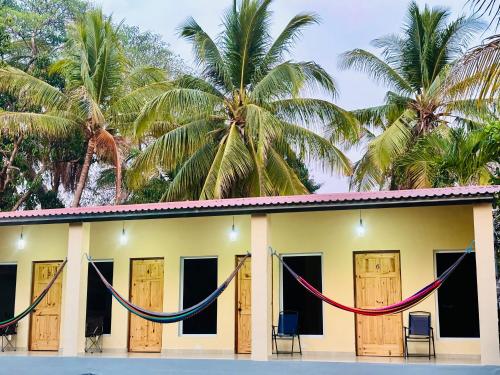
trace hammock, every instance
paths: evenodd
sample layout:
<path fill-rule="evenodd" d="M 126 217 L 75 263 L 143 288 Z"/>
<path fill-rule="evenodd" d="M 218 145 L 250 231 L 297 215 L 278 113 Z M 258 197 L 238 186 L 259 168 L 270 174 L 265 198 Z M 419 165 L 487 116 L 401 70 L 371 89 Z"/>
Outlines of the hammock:
<path fill-rule="evenodd" d="M 3 329 L 15 324 L 32 312 L 39 304 L 47 294 L 52 286 L 55 282 L 58 277 L 62 272 L 68 260 L 65 260 L 61 265 L 56 273 L 52 279 L 38 297 L 34 300 L 32 304 L 22 312 L 20 314 L 0 323 L 0 329 Z"/>
<path fill-rule="evenodd" d="M 140 307 L 128 301 L 118 292 L 114 288 L 105 278 L 94 263 L 91 257 L 87 256 L 89 263 L 93 266 L 102 282 L 115 299 L 126 309 L 133 314 L 149 321 L 165 324 L 178 322 L 192 317 L 198 314 L 209 306 L 222 294 L 244 264 L 244 261 L 248 258 L 250 254 L 247 254 L 240 262 L 235 269 L 223 283 L 218 288 L 202 301 L 195 305 L 180 311 L 170 313 L 150 311 Z"/>
<path fill-rule="evenodd" d="M 379 316 L 399 313 L 407 310 L 418 304 L 430 296 L 430 294 L 439 288 L 450 275 L 459 265 L 468 254 L 472 252 L 472 246 L 474 242 L 474 240 L 465 250 L 464 254 L 446 270 L 435 280 L 411 296 L 397 303 L 379 308 L 368 309 L 364 308 L 359 308 L 347 306 L 333 300 L 324 295 L 313 286 L 292 270 L 284 261 L 280 255 L 273 251 L 273 253 L 297 281 L 301 285 L 307 290 L 315 296 L 330 305 L 345 311 L 368 316 Z"/>

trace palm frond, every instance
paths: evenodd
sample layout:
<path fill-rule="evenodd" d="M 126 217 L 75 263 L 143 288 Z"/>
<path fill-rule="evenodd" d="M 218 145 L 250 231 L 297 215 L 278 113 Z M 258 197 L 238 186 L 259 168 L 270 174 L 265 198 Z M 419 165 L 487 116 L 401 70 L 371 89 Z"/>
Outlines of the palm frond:
<path fill-rule="evenodd" d="M 264 75 L 277 64 L 281 62 L 285 54 L 290 52 L 291 49 L 302 34 L 303 29 L 308 26 L 319 23 L 319 18 L 316 14 L 301 13 L 292 18 L 276 39 L 267 52 L 260 65 L 257 71 L 260 75 Z"/>
<path fill-rule="evenodd" d="M 220 87 L 224 88 L 228 91 L 235 89 L 221 53 L 215 43 L 210 37 L 199 25 L 193 18 L 189 18 L 181 28 L 180 35 L 192 44 L 194 55 L 197 63 L 203 67 L 203 74 L 214 84 Z"/>
<path fill-rule="evenodd" d="M 196 113 L 196 116 L 204 116 L 208 117 L 216 112 L 216 106 L 224 104 L 222 99 L 218 96 L 194 89 L 174 88 L 165 92 L 154 99 L 144 107 L 142 111 L 136 120 L 134 126 L 136 136 L 140 136 L 147 129 L 149 125 L 157 121 L 165 118 L 178 117 L 194 112 Z"/>
<path fill-rule="evenodd" d="M 47 83 L 20 70 L 12 67 L 4 67 L 0 69 L 0 90 L 10 94 L 19 98 L 24 102 L 30 105 L 44 107 L 46 110 L 57 109 L 61 110 L 68 105 L 68 99 L 61 91 Z"/>
<path fill-rule="evenodd" d="M 372 53 L 361 49 L 355 49 L 344 53 L 340 57 L 339 67 L 344 70 L 351 69 L 368 74 L 375 82 L 381 83 L 401 94 L 409 95 L 414 91 L 410 83 L 405 80 L 398 72 L 398 71 Z"/>
<path fill-rule="evenodd" d="M 76 128 L 77 124 L 67 113 L 55 112 L 40 113 L 18 112 L 0 112 L 0 128 L 13 134 L 29 134 L 35 136 L 47 137 L 53 139 L 67 136 Z"/>
<path fill-rule="evenodd" d="M 412 126 L 411 122 L 416 119 L 416 114 L 410 110 L 406 110 L 399 118 L 390 125 L 378 136 L 370 142 L 368 150 L 370 157 L 378 168 L 385 170 L 390 167 L 391 163 L 397 156 L 402 154 L 406 150 L 411 138 L 411 130 Z"/>

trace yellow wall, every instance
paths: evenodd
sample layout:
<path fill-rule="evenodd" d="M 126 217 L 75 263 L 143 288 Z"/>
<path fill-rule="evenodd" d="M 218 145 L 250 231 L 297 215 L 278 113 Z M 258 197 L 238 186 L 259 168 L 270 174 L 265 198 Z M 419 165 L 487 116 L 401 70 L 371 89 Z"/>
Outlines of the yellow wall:
<path fill-rule="evenodd" d="M 271 220 L 271 241 L 276 251 L 283 253 L 309 253 L 323 253 L 323 293 L 347 305 L 354 305 L 353 251 L 399 250 L 401 259 L 401 273 L 403 298 L 412 294 L 434 279 L 434 250 L 464 249 L 473 238 L 473 227 L 472 208 L 464 206 L 448 206 L 443 207 L 400 208 L 363 210 L 362 215 L 366 232 L 363 237 L 357 236 L 356 229 L 359 219 L 359 211 L 318 212 L 290 214 L 274 214 Z M 304 337 L 302 342 L 305 350 L 344 352 L 355 352 L 355 327 L 353 314 L 335 309 L 324 303 L 324 335 L 320 337 Z M 480 354 L 479 339 L 437 339 L 436 344 L 436 353 L 459 354 Z M 274 313 L 279 312 L 279 264 L 274 261 Z M 434 295 L 418 306 L 418 310 L 430 311 L 436 328 L 436 303 Z M 404 324 L 408 323 L 405 313 Z"/>
<path fill-rule="evenodd" d="M 374 250 L 399 250 L 401 254 L 402 294 L 406 297 L 434 279 L 434 250 L 463 249 L 473 237 L 472 206 L 446 206 L 363 210 L 363 218 L 366 228 L 365 237 L 357 237 L 355 230 L 359 217 L 359 211 L 338 211 L 280 214 L 271 215 L 271 244 L 280 253 L 323 253 L 323 292 L 348 305 L 354 305 L 353 278 L 353 251 Z M 113 285 L 128 298 L 130 258 L 165 257 L 164 311 L 176 311 L 180 309 L 180 257 L 195 256 L 218 256 L 218 281 L 220 284 L 234 268 L 236 255 L 250 250 L 250 216 L 236 216 L 236 225 L 240 233 L 237 241 L 231 243 L 228 238 L 232 217 L 225 216 L 131 221 L 125 222 L 129 242 L 123 246 L 118 242 L 123 222 L 98 222 L 90 224 L 90 253 L 96 259 L 114 259 L 114 274 Z M 31 261 L 63 259 L 66 253 L 68 225 L 25 226 L 26 250 L 15 250 L 15 244 L 20 228 L 0 226 L 0 262 L 18 262 L 18 285 L 16 303 L 16 312 L 29 305 L 31 284 Z M 174 349 L 234 351 L 234 312 L 235 291 L 233 282 L 218 301 L 218 334 L 213 336 L 180 336 L 178 324 L 163 326 L 163 349 Z M 303 348 L 308 351 L 355 352 L 354 315 L 324 305 L 324 335 L 317 337 L 303 337 Z M 127 350 L 128 313 L 114 300 L 112 315 L 112 333 L 104 337 L 104 348 L 111 350 Z M 480 354 L 479 339 L 437 339 L 436 352 L 450 354 Z M 274 322 L 279 309 L 279 265 L 274 259 Z M 430 297 L 417 308 L 433 312 L 434 322 L 437 315 L 435 297 Z M 26 347 L 28 320 L 21 322 L 19 346 Z"/>
<path fill-rule="evenodd" d="M 66 257 L 68 232 L 68 225 L 64 224 L 49 224 L 51 225 L 24 226 L 23 233 L 26 245 L 24 249 L 17 249 L 17 242 L 20 235 L 21 227 L 0 227 L 0 263 L 17 263 L 17 276 L 15 310 L 16 314 L 24 310 L 31 302 L 32 278 L 33 261 L 45 261 L 62 260 Z M 18 347 L 22 349 L 28 349 L 29 318 L 25 318 L 19 324 L 17 342 Z M 65 292 L 63 288 L 62 299 L 62 307 L 61 316 L 63 316 Z"/>
<path fill-rule="evenodd" d="M 232 222 L 232 217 L 211 217 L 180 219 L 133 221 L 125 223 L 128 239 L 127 245 L 121 246 L 118 239 L 122 229 L 122 222 L 112 222 L 92 223 L 90 246 L 92 256 L 97 259 L 114 259 L 114 276 L 113 284 L 119 292 L 128 297 L 129 292 L 129 276 L 130 258 L 165 257 L 164 291 L 164 311 L 178 311 L 180 307 L 180 267 L 181 257 L 198 256 L 218 256 L 218 276 L 219 284 L 223 282 L 235 267 L 235 256 L 243 254 L 250 250 L 250 239 L 249 234 L 250 220 L 248 216 L 235 217 L 235 226 L 240 232 L 237 241 L 229 242 L 228 235 Z M 234 318 L 235 284 L 233 282 L 218 300 L 217 336 L 179 336 L 179 324 L 163 325 L 163 349 L 219 350 L 226 351 L 234 351 Z M 126 311 L 114 300 L 112 314 L 112 333 L 104 339 L 105 348 L 122 349 L 127 347 L 128 324 Z"/>

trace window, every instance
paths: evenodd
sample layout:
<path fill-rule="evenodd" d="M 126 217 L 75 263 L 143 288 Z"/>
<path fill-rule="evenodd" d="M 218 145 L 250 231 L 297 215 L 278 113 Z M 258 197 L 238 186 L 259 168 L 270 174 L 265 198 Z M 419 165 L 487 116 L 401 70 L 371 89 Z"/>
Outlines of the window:
<path fill-rule="evenodd" d="M 3 321 L 13 317 L 15 308 L 16 281 L 17 271 L 17 265 L 13 264 L 0 264 L 0 301 L 3 303 L 0 303 L 0 321 Z"/>
<path fill-rule="evenodd" d="M 204 299 L 217 289 L 217 258 L 182 258 L 183 273 L 182 288 L 182 308 L 188 308 L 198 303 Z M 182 322 L 182 334 L 217 334 L 217 300 L 199 314 Z"/>
<path fill-rule="evenodd" d="M 282 268 L 282 309 L 296 311 L 299 313 L 299 330 L 300 334 L 309 335 L 323 335 L 323 318 L 322 301 L 314 296 L 296 281 L 287 270 Z M 322 259 L 321 255 L 302 255 L 298 256 L 283 256 L 284 261 L 299 275 L 321 292 L 322 290 Z"/>
<path fill-rule="evenodd" d="M 437 295 L 438 303 L 439 325 L 439 331 L 440 337 L 455 338 L 475 338 L 479 337 L 478 300 L 477 294 L 476 273 L 475 253 L 468 254 L 460 265 L 454 271 L 440 288 Z M 463 254 L 454 252 L 440 252 L 436 254 L 436 264 L 437 276 L 443 272 Z"/>
<path fill-rule="evenodd" d="M 112 296 L 102 282 L 94 268 L 89 263 L 88 272 L 87 303 L 86 316 L 86 321 L 103 318 L 103 334 L 111 334 L 111 320 L 112 300 Z M 113 279 L 113 261 L 95 261 L 96 266 L 106 279 L 111 283 Z"/>

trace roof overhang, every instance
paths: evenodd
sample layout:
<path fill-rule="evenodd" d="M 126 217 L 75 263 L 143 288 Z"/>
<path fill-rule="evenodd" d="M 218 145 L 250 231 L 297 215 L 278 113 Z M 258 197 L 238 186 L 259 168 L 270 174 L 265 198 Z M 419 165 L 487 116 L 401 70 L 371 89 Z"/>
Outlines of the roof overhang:
<path fill-rule="evenodd" d="M 276 213 L 380 208 L 475 204 L 492 202 L 495 196 L 500 190 L 499 186 L 477 187 L 411 190 L 359 193 L 340 193 L 282 197 L 272 197 L 193 201 L 135 205 L 88 207 L 44 210 L 9 212 L 0 212 L 0 226 L 107 221 L 137 220 L 167 218 L 236 215 L 267 214 Z"/>

